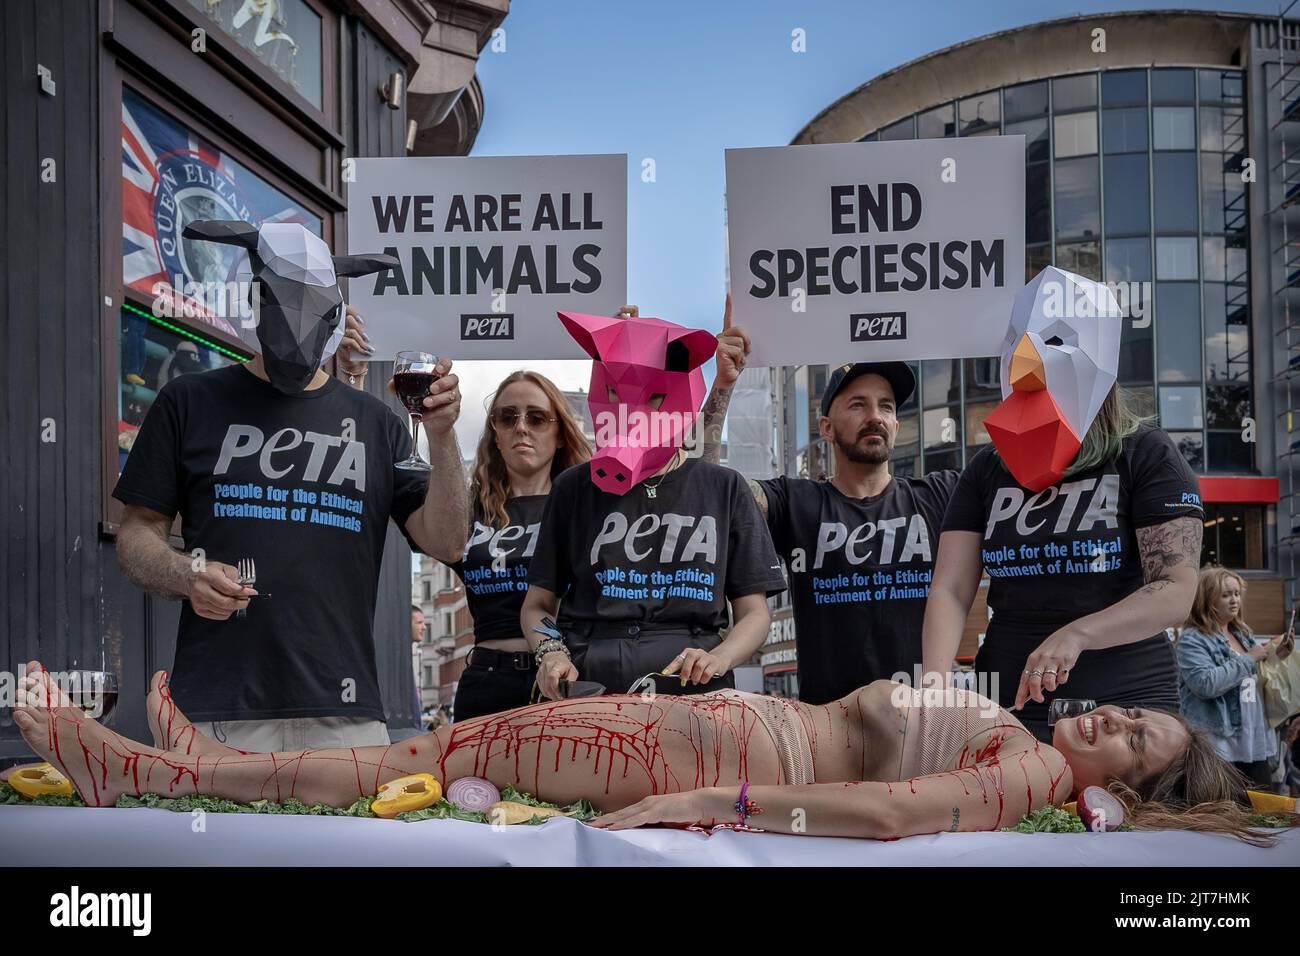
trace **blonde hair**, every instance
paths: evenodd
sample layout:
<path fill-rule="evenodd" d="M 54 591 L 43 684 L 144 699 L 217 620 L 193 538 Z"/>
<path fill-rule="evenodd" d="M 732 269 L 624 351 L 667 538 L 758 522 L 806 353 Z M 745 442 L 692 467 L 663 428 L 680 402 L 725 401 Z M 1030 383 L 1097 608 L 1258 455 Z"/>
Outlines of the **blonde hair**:
<path fill-rule="evenodd" d="M 1276 835 L 1253 828 L 1251 820 L 1258 815 L 1251 804 L 1246 778 L 1217 754 L 1206 733 L 1193 727 L 1179 715 L 1168 711 L 1161 711 L 1177 719 L 1189 735 L 1188 745 L 1167 768 L 1136 787 L 1130 787 L 1119 781 L 1112 782 L 1107 789 L 1125 805 L 1125 822 L 1137 830 L 1181 830 L 1222 834 L 1259 847 L 1273 846 L 1277 841 Z M 1275 812 L 1268 815 L 1286 819 L 1291 827 L 1300 824 L 1300 814 Z"/>
<path fill-rule="evenodd" d="M 488 419 L 479 440 L 470 489 L 471 497 L 486 520 L 495 528 L 505 527 L 509 522 L 506 505 L 510 497 L 509 475 L 502 454 L 496 444 L 491 419 L 500 395 L 509 386 L 521 381 L 528 381 L 540 388 L 547 397 L 559 431 L 556 451 L 552 460 L 550 474 L 552 479 L 562 471 L 574 465 L 587 462 L 591 456 L 591 447 L 567 400 L 554 383 L 544 375 L 530 370 L 517 370 L 503 379 L 488 405 Z"/>
<path fill-rule="evenodd" d="M 1249 637 L 1253 632 L 1240 616 L 1240 609 L 1234 619 L 1226 623 L 1219 621 L 1216 606 L 1223 594 L 1228 579 L 1236 580 L 1243 598 L 1246 590 L 1245 582 L 1239 575 L 1228 569 L 1220 567 L 1207 567 L 1199 573 L 1196 592 L 1190 613 L 1184 626 L 1193 628 L 1207 635 L 1215 635 L 1225 629 L 1238 638 Z"/>
<path fill-rule="evenodd" d="M 1121 455 L 1124 441 L 1135 433 L 1148 419 L 1137 412 L 1126 389 L 1116 383 L 1110 390 L 1099 409 L 1096 417 L 1083 438 L 1078 452 L 1073 463 L 1065 473 L 1065 478 L 1115 459 Z"/>

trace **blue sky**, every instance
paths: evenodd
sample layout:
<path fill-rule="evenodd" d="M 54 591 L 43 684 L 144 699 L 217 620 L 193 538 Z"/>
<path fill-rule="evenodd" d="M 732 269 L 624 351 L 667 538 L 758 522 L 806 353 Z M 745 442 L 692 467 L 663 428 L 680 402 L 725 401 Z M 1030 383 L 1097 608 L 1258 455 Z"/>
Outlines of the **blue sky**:
<path fill-rule="evenodd" d="M 1151 4 L 1060 2 L 1049 0 L 994 2 L 919 0 L 898 4 L 869 0 L 744 0 L 655 0 L 514 0 L 505 23 L 505 52 L 483 51 L 477 68 L 485 99 L 485 120 L 472 155 L 519 155 L 565 153 L 628 153 L 628 296 L 645 314 L 719 331 L 724 293 L 724 149 L 732 147 L 784 145 L 818 112 L 876 75 L 935 50 L 993 32 L 1071 15 L 1153 8 Z M 460 363 L 466 401 L 459 431 L 463 450 L 470 454 L 483 423 L 482 400 L 516 363 Z M 588 363 L 532 363 L 567 388 L 587 385 Z M 1180 0 L 1177 8 L 1277 14 L 1277 4 L 1225 0 L 1209 3 Z M 641 163 L 646 157 L 655 160 L 656 182 L 641 182 Z M 791 31 L 805 30 L 807 52 L 791 52 Z"/>

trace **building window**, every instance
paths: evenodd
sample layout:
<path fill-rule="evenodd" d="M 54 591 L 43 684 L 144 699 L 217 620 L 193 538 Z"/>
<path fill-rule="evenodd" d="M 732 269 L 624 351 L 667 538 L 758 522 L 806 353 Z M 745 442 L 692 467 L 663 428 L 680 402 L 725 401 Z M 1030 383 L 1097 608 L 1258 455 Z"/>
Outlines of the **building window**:
<path fill-rule="evenodd" d="M 1147 103 L 1147 71 L 1143 69 L 1107 71 L 1101 74 L 1101 97 L 1103 107 L 1145 107 Z M 1142 125 L 1145 129 L 1145 118 Z"/>
<path fill-rule="evenodd" d="M 1105 196 L 1104 194 L 1106 236 L 1145 235 L 1150 233 L 1150 200 L 1148 168 L 1148 154 L 1142 153 L 1121 155 L 1108 155 L 1104 159 Z"/>
<path fill-rule="evenodd" d="M 964 99 L 959 103 L 958 112 L 960 132 L 961 137 L 995 134 L 1000 132 L 1001 107 L 999 91 L 993 91 Z"/>
<path fill-rule="evenodd" d="M 1201 321 L 1199 291 L 1196 282 L 1159 282 L 1155 290 L 1157 358 L 1158 381 L 1164 383 L 1200 382 L 1202 373 Z"/>
<path fill-rule="evenodd" d="M 217 23 L 219 27 L 316 108 L 322 109 L 322 17 L 304 0 L 192 0 L 189 4 Z"/>
<path fill-rule="evenodd" d="M 1197 260 L 1198 244 L 1196 238 L 1186 237 L 1175 238 L 1159 237 L 1156 241 L 1156 278 L 1163 280 L 1195 280 L 1198 276 L 1198 264 Z"/>
<path fill-rule="evenodd" d="M 202 219 L 240 219 L 260 225 L 263 221 L 299 222 L 320 236 L 324 220 L 127 86 L 122 87 L 122 135 L 123 283 L 151 312 L 169 314 L 186 326 L 214 331 L 256 349 L 254 325 L 247 305 L 246 254 L 237 247 L 183 238 L 182 231 L 189 222 Z"/>
<path fill-rule="evenodd" d="M 917 115 L 917 137 L 922 139 L 931 138 L 944 138 L 956 136 L 956 124 L 954 118 L 954 105 L 950 103 Z"/>
<path fill-rule="evenodd" d="M 1055 163 L 1055 201 L 1056 233 L 1058 242 L 1063 239 L 1096 237 L 1100 235 L 1100 187 L 1098 175 L 1098 160 L 1094 157 L 1059 161 Z"/>
<path fill-rule="evenodd" d="M 1198 205 L 1197 182 L 1197 163 L 1195 153 L 1158 153 L 1154 155 L 1155 226 L 1158 232 L 1166 233 L 1197 232 Z"/>
<path fill-rule="evenodd" d="M 1256 504 L 1206 504 L 1201 566 L 1214 565 L 1241 570 L 1261 570 L 1267 568 L 1266 535 L 1267 526 L 1265 506 Z"/>
<path fill-rule="evenodd" d="M 1095 111 L 1086 112 L 1054 117 L 1055 155 L 1058 159 L 1095 154 L 1097 150 L 1097 123 Z"/>
<path fill-rule="evenodd" d="M 1008 122 L 1048 115 L 1048 90 L 1046 81 L 1041 81 L 1005 88 L 1004 93 L 1004 117 Z"/>
<path fill-rule="evenodd" d="M 1148 145 L 1148 111 L 1144 109 L 1107 109 L 1103 111 L 1102 129 L 1103 151 L 1109 154 L 1130 153 L 1146 153 Z"/>
<path fill-rule="evenodd" d="M 246 357 L 210 340 L 127 303 L 121 310 L 120 342 L 121 346 L 120 360 L 121 378 L 118 387 L 118 419 L 116 441 L 118 452 L 117 474 L 123 469 L 139 428 L 162 386 L 182 375 L 230 365 Z"/>
<path fill-rule="evenodd" d="M 1085 109 L 1095 109 L 1097 102 L 1097 76 L 1094 72 L 1057 78 L 1052 81 L 1052 106 L 1055 113 L 1060 113 Z"/>
<path fill-rule="evenodd" d="M 122 279 L 124 296 L 119 327 L 120 349 L 104 351 L 109 382 L 116 380 L 117 414 L 116 434 L 104 438 L 118 449 L 117 474 L 128 456 L 138 427 L 162 386 L 178 376 L 244 361 L 258 352 L 255 327 L 248 301 L 247 255 L 236 247 L 183 238 L 184 226 L 198 219 L 240 219 L 258 224 L 269 219 L 298 222 L 321 235 L 324 219 L 138 91 L 123 84 L 121 114 Z M 110 525 L 119 518 L 121 506 L 107 495 L 115 474 L 106 474 L 106 516 Z"/>
<path fill-rule="evenodd" d="M 1189 150 L 1196 148 L 1196 127 L 1195 110 L 1191 107 L 1155 107 L 1152 111 L 1152 139 L 1155 150 Z"/>

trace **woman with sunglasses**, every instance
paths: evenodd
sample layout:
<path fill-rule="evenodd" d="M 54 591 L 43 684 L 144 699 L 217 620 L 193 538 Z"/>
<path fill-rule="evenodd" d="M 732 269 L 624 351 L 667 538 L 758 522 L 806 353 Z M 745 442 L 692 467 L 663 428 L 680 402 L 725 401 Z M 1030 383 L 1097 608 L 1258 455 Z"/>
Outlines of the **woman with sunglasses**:
<path fill-rule="evenodd" d="M 470 489 L 472 512 L 468 538 L 462 559 L 451 566 L 465 584 L 467 604 L 474 620 L 475 643 L 457 687 L 453 713 L 456 722 L 527 705 L 537 674 L 536 661 L 520 631 L 520 614 L 527 587 L 528 564 L 535 550 L 538 531 L 553 477 L 570 466 L 589 461 L 592 449 L 567 401 L 554 383 L 536 372 L 520 370 L 509 374 L 496 390 L 478 446 Z"/>

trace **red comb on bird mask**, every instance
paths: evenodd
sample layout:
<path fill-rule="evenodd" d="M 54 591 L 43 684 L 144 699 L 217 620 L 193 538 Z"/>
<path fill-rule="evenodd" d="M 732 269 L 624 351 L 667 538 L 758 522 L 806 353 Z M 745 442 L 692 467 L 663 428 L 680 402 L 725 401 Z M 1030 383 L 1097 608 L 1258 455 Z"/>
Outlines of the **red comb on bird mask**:
<path fill-rule="evenodd" d="M 706 392 L 701 367 L 715 352 L 717 339 L 705 330 L 691 329 L 656 318 L 615 318 L 559 311 L 558 316 L 573 338 L 593 360 L 589 400 L 597 450 L 590 463 L 592 480 L 600 489 L 620 496 L 667 464 L 691 431 Z"/>
<path fill-rule="evenodd" d="M 1022 486 L 1037 492 L 1059 482 L 1075 459 L 1081 443 L 1117 378 L 1121 329 L 1121 309 L 1106 285 L 1048 266 L 1017 294 L 1002 352 L 1001 373 L 1002 403 L 985 419 L 985 426 L 1005 466 Z"/>

